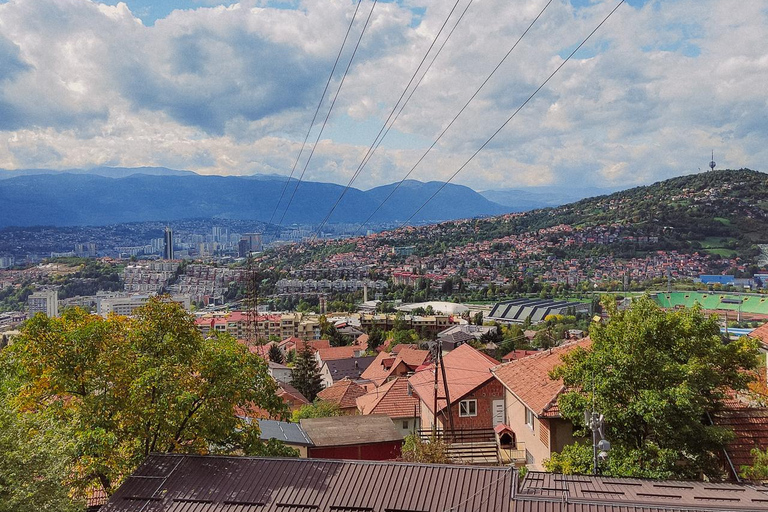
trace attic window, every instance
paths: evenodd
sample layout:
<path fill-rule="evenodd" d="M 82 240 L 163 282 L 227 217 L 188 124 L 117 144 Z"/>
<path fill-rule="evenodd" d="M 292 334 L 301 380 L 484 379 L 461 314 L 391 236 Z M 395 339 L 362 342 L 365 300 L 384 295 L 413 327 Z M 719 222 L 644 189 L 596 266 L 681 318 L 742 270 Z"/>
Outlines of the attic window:
<path fill-rule="evenodd" d="M 471 400 L 462 400 L 459 404 L 459 417 L 472 417 L 477 416 L 477 401 L 473 399 Z"/>

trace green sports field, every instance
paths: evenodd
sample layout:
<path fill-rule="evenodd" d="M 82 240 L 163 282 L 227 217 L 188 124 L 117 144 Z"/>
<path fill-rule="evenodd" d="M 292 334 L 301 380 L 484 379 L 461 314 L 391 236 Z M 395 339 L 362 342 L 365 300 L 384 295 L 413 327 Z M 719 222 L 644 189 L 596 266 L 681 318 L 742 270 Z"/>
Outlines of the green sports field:
<path fill-rule="evenodd" d="M 750 295 L 740 295 L 716 292 L 660 292 L 652 296 L 659 305 L 665 308 L 673 308 L 679 306 L 692 307 L 695 303 L 699 303 L 704 309 L 711 310 L 728 310 L 737 311 L 739 308 L 739 300 L 741 303 L 741 313 L 763 314 L 768 315 L 768 296 Z"/>

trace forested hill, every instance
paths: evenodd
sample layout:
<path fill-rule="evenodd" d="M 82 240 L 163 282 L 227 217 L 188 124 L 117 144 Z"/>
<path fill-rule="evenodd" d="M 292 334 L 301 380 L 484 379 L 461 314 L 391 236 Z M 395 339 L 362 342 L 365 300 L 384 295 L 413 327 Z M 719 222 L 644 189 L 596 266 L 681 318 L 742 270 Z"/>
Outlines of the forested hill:
<path fill-rule="evenodd" d="M 481 219 L 447 222 L 435 225 L 403 228 L 378 235 L 363 244 L 369 249 L 378 245 L 416 245 L 417 256 L 444 253 L 448 248 L 492 240 L 491 251 L 504 251 L 507 243 L 503 237 L 532 233 L 532 240 L 545 241 L 557 237 L 540 230 L 562 225 L 580 233 L 585 242 L 576 247 L 551 247 L 546 250 L 556 257 L 576 257 L 608 254 L 618 257 L 632 257 L 655 250 L 675 250 L 683 252 L 703 252 L 714 256 L 731 257 L 739 256 L 754 264 L 760 251 L 756 244 L 768 244 L 768 174 L 744 169 L 715 171 L 679 177 L 602 196 L 590 198 L 559 207 Z M 317 247 L 324 257 L 330 252 L 349 249 L 349 240 Z M 315 260 L 315 251 L 309 250 L 300 260 Z"/>
<path fill-rule="evenodd" d="M 598 197 L 590 198 L 556 208 L 535 211 L 521 218 L 520 226 L 532 229 L 560 224 L 587 226 L 618 224 L 640 228 L 650 235 L 673 231 L 683 234 L 690 240 L 702 240 L 712 236 L 743 238 L 745 242 L 768 242 L 768 174 L 746 169 L 738 170 L 721 170 L 679 177 Z"/>

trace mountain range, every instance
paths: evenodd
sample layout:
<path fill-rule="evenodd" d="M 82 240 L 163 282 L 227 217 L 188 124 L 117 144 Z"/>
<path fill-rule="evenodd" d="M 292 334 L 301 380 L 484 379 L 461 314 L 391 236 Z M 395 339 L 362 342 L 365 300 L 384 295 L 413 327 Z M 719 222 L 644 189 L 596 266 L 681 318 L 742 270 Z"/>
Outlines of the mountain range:
<path fill-rule="evenodd" d="M 160 168 L 116 168 L 102 167 L 97 169 L 60 171 L 33 169 L 0 172 L 0 200 L 5 213 L 0 219 L 0 227 L 45 225 L 52 226 L 102 225 L 142 221 L 169 221 L 196 218 L 222 218 L 291 224 L 316 224 L 322 221 L 340 196 L 345 187 L 336 184 L 304 181 L 298 185 L 295 179 L 286 184 L 286 177 L 270 175 L 240 176 L 204 176 L 192 172 Z M 443 184 L 437 182 L 405 181 L 387 202 L 380 206 L 395 185 L 391 184 L 365 191 L 350 187 L 329 219 L 329 223 L 359 223 L 381 206 L 372 222 L 379 224 L 404 221 Z M 516 210 L 489 200 L 468 187 L 449 184 L 414 218 L 414 222 L 427 222 L 501 214 Z M 282 197 L 281 205 L 273 219 L 278 200 Z M 292 195 L 290 208 L 283 214 Z"/>

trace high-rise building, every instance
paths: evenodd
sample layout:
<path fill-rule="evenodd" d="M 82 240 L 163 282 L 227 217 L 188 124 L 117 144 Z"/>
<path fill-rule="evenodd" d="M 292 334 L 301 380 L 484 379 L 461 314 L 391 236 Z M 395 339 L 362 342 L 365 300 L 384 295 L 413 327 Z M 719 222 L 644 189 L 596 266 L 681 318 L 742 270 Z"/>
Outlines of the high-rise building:
<path fill-rule="evenodd" d="M 244 240 L 247 245 L 247 252 L 261 252 L 263 248 L 262 235 L 261 233 L 245 233 L 241 239 L 241 244 Z"/>
<path fill-rule="evenodd" d="M 58 316 L 58 296 L 56 290 L 43 290 L 32 293 L 28 298 L 28 310 L 30 318 L 38 313 L 42 313 L 51 318 Z"/>
<path fill-rule="evenodd" d="M 172 230 L 166 225 L 164 236 L 164 246 L 163 259 L 170 260 L 174 260 L 173 235 Z"/>

